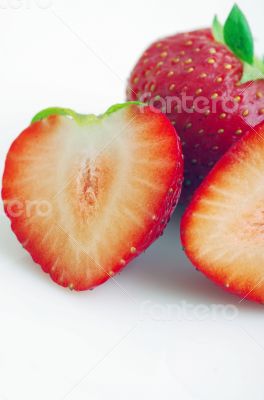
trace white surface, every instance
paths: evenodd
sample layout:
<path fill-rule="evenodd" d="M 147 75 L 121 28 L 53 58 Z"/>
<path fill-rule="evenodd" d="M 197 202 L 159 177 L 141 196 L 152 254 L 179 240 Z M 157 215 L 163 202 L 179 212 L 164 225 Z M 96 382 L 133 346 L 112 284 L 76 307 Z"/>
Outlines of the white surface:
<path fill-rule="evenodd" d="M 1 280 L 0 303 L 0 400 L 32 399 L 45 400 L 159 399 L 240 400 L 246 399 L 263 400 L 263 386 L 264 330 L 263 307 L 246 301 L 239 302 L 238 298 L 226 293 L 202 276 L 189 264 L 181 250 L 178 237 L 178 223 L 176 216 L 163 237 L 141 257 L 131 264 L 120 276 L 91 292 L 71 293 L 52 283 L 30 259 L 17 242 L 10 230 L 7 219 L 0 214 L 0 272 Z M 152 40 L 168 34 L 210 24 L 215 12 L 224 19 L 233 1 L 191 1 L 185 2 L 173 0 L 97 1 L 0 0 L 0 65 L 1 97 L 0 146 L 1 174 L 5 155 L 12 141 L 36 112 L 45 107 L 55 105 L 73 107 L 76 111 L 102 113 L 109 105 L 123 100 L 126 78 L 139 55 Z M 256 47 L 264 49 L 263 19 L 264 4 L 262 0 L 248 1 L 238 1 L 248 16 L 258 41 Z M 223 305 L 222 311 L 215 311 L 215 304 Z"/>

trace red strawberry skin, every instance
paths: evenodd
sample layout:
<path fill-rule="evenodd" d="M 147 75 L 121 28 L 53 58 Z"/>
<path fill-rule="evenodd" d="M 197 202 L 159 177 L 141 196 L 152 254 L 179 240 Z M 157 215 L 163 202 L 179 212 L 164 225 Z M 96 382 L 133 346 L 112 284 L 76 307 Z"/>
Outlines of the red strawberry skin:
<path fill-rule="evenodd" d="M 163 110 L 172 122 L 181 138 L 185 162 L 183 200 L 187 200 L 189 196 L 204 178 L 212 167 L 231 145 L 239 139 L 248 131 L 250 126 L 254 127 L 264 120 L 264 79 L 239 84 L 243 71 L 243 64 L 226 46 L 215 41 L 210 29 L 203 29 L 187 33 L 183 33 L 160 40 L 149 47 L 142 56 L 133 70 L 128 83 L 127 96 L 129 100 L 141 99 Z M 178 100 L 174 101 L 170 99 L 175 96 Z M 167 101 L 159 101 L 159 96 Z"/>
<path fill-rule="evenodd" d="M 149 246 L 161 235 L 177 203 L 181 190 L 183 166 L 180 142 L 171 123 L 161 112 L 154 112 L 148 107 L 143 108 L 128 104 L 123 108 L 110 114 L 106 114 L 90 124 L 80 126 L 73 120 L 60 115 L 52 115 L 31 125 L 19 135 L 8 152 L 3 179 L 2 195 L 6 213 L 11 221 L 11 227 L 18 239 L 34 260 L 57 284 L 77 291 L 91 289 L 112 277 Z M 38 204 L 44 204 L 44 209 L 37 210 Z M 51 207 L 45 212 L 46 203 Z"/>
<path fill-rule="evenodd" d="M 213 281 L 228 291 L 239 296 L 244 300 L 251 300 L 264 304 L 264 285 L 263 274 L 264 270 L 263 247 L 263 211 L 264 187 L 263 183 L 264 161 L 264 124 L 260 123 L 256 128 L 252 129 L 239 141 L 234 144 L 216 164 L 194 194 L 181 220 L 181 239 L 184 250 L 195 267 Z"/>

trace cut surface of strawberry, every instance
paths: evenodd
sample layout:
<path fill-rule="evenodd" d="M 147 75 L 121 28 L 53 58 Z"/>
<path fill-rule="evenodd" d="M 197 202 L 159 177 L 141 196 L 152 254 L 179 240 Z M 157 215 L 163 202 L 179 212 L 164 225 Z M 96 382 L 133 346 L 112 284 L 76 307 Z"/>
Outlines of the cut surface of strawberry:
<path fill-rule="evenodd" d="M 40 113 L 34 118 L 32 123 L 13 143 L 7 156 L 3 180 L 2 195 L 6 213 L 10 219 L 13 230 L 19 240 L 32 257 L 55 282 L 65 287 L 77 290 L 91 289 L 111 277 L 149 246 L 163 231 L 177 202 L 180 192 L 182 180 L 182 156 L 179 140 L 173 127 L 165 116 L 142 105 L 128 103 L 112 107 L 102 116 L 82 115 L 63 109 L 48 109 Z"/>
<path fill-rule="evenodd" d="M 254 300 L 264 304 L 264 257 L 263 252 L 264 236 L 264 123 L 249 132 L 226 153 L 216 165 L 196 192 L 182 219 L 181 226 L 181 235 L 183 246 L 187 255 L 196 267 L 215 282 L 223 286 L 228 290 L 239 295 L 244 299 Z"/>

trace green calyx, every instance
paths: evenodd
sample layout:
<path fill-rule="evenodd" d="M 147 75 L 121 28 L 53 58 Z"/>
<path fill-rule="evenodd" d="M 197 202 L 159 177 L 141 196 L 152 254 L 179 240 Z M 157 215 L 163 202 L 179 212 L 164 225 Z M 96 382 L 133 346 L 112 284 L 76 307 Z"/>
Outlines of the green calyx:
<path fill-rule="evenodd" d="M 30 123 L 34 123 L 42 120 L 45 119 L 50 116 L 59 115 L 69 117 L 75 120 L 79 125 L 83 125 L 91 123 L 96 121 L 97 119 L 96 115 L 87 115 L 76 113 L 76 112 L 72 110 L 67 108 L 52 107 L 43 110 L 36 114 Z"/>
<path fill-rule="evenodd" d="M 104 118 L 105 118 L 118 111 L 131 105 L 137 105 L 143 107 L 147 105 L 137 101 L 128 102 L 111 106 L 104 114 L 97 116 L 93 114 L 81 114 L 77 113 L 71 109 L 66 108 L 54 107 L 48 108 L 41 111 L 35 115 L 31 122 L 31 124 L 45 119 L 50 116 L 59 115 L 63 116 L 68 117 L 74 120 L 77 124 L 82 126 L 97 123 Z"/>
<path fill-rule="evenodd" d="M 254 42 L 251 30 L 245 16 L 238 6 L 235 3 L 223 26 L 218 19 L 216 15 L 214 19 L 212 29 L 215 40 L 225 45 L 242 61 L 244 66 L 243 71 L 243 75 L 241 79 L 241 83 L 259 79 L 264 79 L 264 63 L 256 57 L 254 55 Z"/>
<path fill-rule="evenodd" d="M 213 22 L 212 28 L 214 37 L 217 42 L 224 43 L 224 40 L 223 27 L 219 20 L 217 16 L 215 15 Z"/>

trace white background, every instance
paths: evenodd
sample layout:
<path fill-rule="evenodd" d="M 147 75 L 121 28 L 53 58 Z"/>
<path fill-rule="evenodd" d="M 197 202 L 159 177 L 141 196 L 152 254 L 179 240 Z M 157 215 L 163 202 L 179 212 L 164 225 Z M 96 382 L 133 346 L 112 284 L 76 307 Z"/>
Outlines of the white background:
<path fill-rule="evenodd" d="M 0 400 L 64 400 L 138 399 L 223 400 L 264 399 L 263 365 L 264 353 L 264 307 L 244 301 L 223 291 L 205 278 L 188 263 L 180 247 L 178 235 L 179 217 L 175 217 L 163 237 L 142 256 L 130 265 L 119 276 L 93 291 L 80 293 L 70 292 L 52 283 L 49 279 L 22 249 L 11 232 L 8 221 L 1 212 L 0 224 Z M 6 153 L 12 141 L 29 122 L 32 116 L 42 108 L 55 105 L 70 107 L 82 113 L 102 113 L 112 104 L 123 100 L 127 76 L 140 54 L 151 41 L 168 34 L 209 25 L 216 12 L 223 20 L 232 5 L 232 1 L 120 0 L 67 0 L 0 0 L 0 148 L 1 174 Z M 245 1 L 238 2 L 249 18 L 260 54 L 264 53 L 263 0 Z M 215 312 L 215 304 L 223 305 L 222 311 Z"/>

